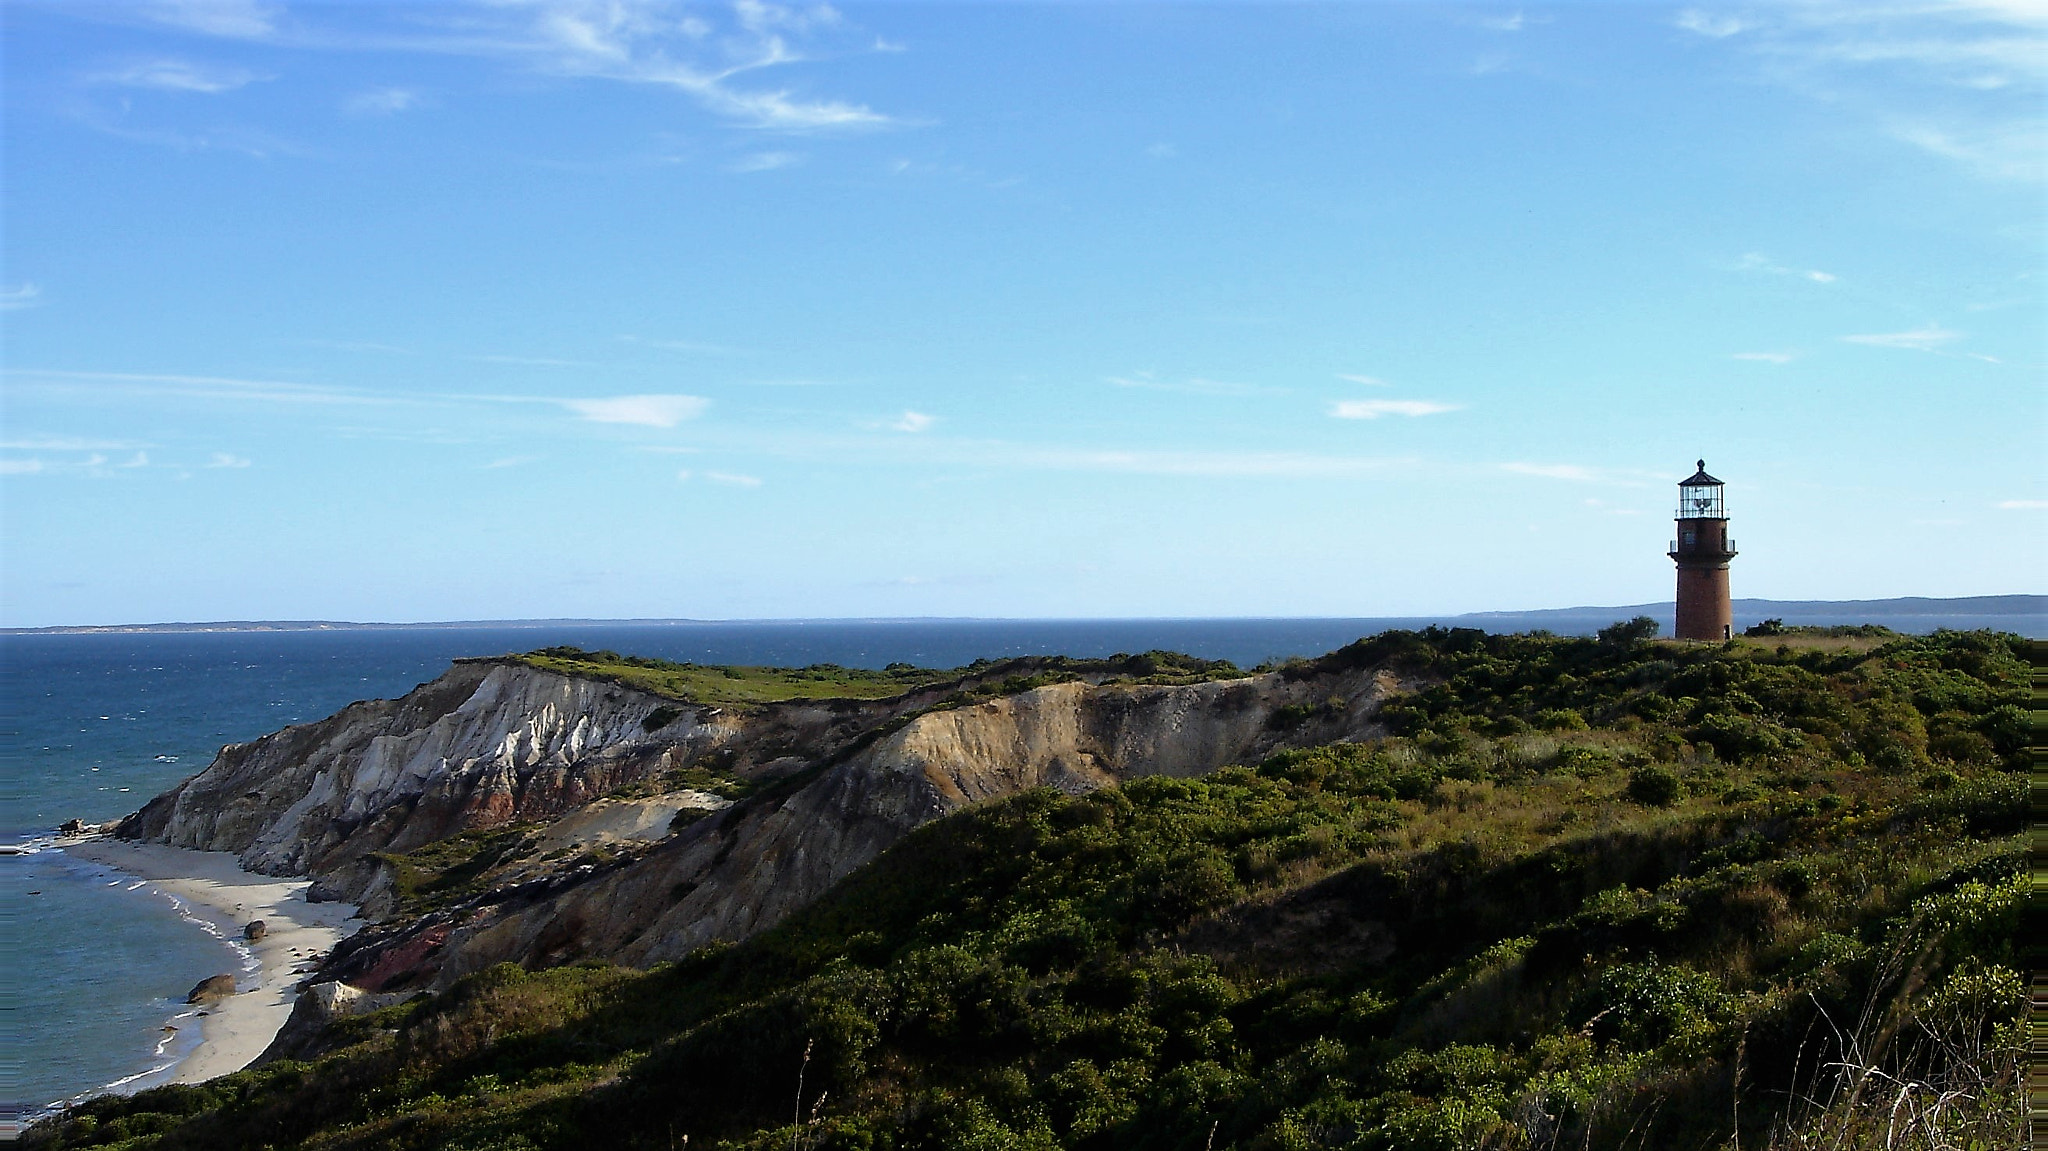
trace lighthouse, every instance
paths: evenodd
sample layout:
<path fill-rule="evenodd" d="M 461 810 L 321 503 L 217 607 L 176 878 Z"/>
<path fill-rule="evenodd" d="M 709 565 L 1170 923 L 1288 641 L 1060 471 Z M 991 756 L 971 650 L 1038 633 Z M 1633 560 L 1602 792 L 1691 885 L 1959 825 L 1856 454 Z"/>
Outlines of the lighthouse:
<path fill-rule="evenodd" d="M 1728 572 L 1730 561 L 1737 553 L 1730 537 L 1722 481 L 1706 473 L 1703 459 L 1697 462 L 1697 473 L 1679 483 L 1679 499 L 1676 515 L 1676 535 L 1668 553 L 1677 566 L 1675 637 L 1682 639 L 1720 641 L 1732 637 L 1732 610 Z"/>

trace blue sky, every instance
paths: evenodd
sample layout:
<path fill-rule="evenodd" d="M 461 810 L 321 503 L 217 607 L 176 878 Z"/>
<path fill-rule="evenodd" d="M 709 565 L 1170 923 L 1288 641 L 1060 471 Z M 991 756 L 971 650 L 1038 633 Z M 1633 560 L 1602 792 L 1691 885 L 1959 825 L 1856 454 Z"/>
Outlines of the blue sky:
<path fill-rule="evenodd" d="M 1701 455 L 1729 485 L 1737 596 L 1823 599 L 2044 590 L 2044 3 L 1907 0 L 1734 5 L 690 4 L 532 0 L 421 4 L 11 2 L 4 5 L 4 403 L 0 403 L 1 622 L 9 626 L 241 618 L 1379 615 L 1642 602 L 1669 596 L 1672 487 Z"/>

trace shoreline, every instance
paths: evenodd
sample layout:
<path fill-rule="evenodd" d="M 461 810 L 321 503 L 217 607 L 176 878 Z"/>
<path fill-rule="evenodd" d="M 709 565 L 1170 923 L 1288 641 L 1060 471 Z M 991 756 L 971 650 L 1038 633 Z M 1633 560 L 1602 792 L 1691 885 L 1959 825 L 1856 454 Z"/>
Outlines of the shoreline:
<path fill-rule="evenodd" d="M 103 835 L 61 840 L 56 847 L 68 855 L 130 875 L 179 906 L 181 912 L 245 957 L 238 971 L 201 972 L 193 982 L 217 974 L 234 974 L 238 992 L 209 1006 L 195 1005 L 189 1010 L 199 1018 L 201 1037 L 197 1046 L 170 1068 L 162 1083 L 195 1083 L 244 1069 L 269 1046 L 290 1016 L 300 979 L 341 940 L 364 925 L 351 904 L 306 902 L 310 879 L 266 876 L 242 870 L 235 854 L 120 841 Z M 252 943 L 243 939 L 244 928 L 255 919 L 266 923 L 266 936 Z"/>

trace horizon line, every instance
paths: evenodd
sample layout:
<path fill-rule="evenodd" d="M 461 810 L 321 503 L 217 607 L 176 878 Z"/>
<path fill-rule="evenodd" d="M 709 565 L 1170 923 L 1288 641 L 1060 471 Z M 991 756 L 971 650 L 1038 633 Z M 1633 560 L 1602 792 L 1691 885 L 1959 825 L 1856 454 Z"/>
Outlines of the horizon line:
<path fill-rule="evenodd" d="M 59 624 L 0 628 L 0 635 L 201 631 L 449 629 L 491 627 L 531 628 L 574 625 L 703 626 L 764 624 L 863 623 L 1056 623 L 1281 621 L 1424 620 L 1502 617 L 1593 612 L 1672 610 L 1671 600 L 1622 605 L 1575 605 L 1564 607 L 1361 615 L 973 616 L 660 617 L 532 617 L 448 620 L 381 621 L 294 619 L 134 622 L 114 624 Z M 2035 600 L 2037 610 L 2048 611 L 2048 593 L 2001 593 L 1954 597 L 1902 596 L 1836 600 L 1736 597 L 1731 602 L 1738 605 L 1802 604 L 1857 605 L 1920 603 L 1954 605 L 1997 600 Z"/>

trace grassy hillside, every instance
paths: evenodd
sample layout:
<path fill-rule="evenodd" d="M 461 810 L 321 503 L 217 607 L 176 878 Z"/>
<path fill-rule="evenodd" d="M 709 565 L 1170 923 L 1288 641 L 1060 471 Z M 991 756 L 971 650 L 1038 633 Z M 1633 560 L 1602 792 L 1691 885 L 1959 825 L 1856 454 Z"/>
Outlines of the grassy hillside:
<path fill-rule="evenodd" d="M 981 660 L 964 668 L 937 670 L 898 663 L 878 671 L 823 663 L 802 668 L 708 665 L 561 646 L 496 658 L 560 674 L 603 680 L 679 701 L 707 705 L 745 705 L 801 700 L 892 698 L 920 688 L 971 683 L 976 687 L 958 692 L 948 702 L 957 705 L 1001 691 L 1011 693 L 1054 682 L 1082 678 L 1149 683 L 1182 683 L 1244 675 L 1228 661 L 1201 659 L 1171 652 L 1153 652 L 1096 659 L 1028 657 L 1002 661 Z"/>
<path fill-rule="evenodd" d="M 539 972 L 493 968 L 440 995 L 347 1023 L 330 1057 L 88 1104 L 29 1136 L 38 1147 L 577 1148 L 1643 1148 L 2017 1146 L 2023 842 L 2030 672 L 2013 637 L 1947 633 L 1852 651 L 1519 637 L 1436 630 L 1382 635 L 1322 658 L 1322 667 L 1395 665 L 1430 687 L 1388 705 L 1389 739 L 1290 752 L 1198 780 L 1151 779 L 1088 796 L 1029 793 L 927 826 L 772 932 L 645 973 L 592 964 Z"/>

